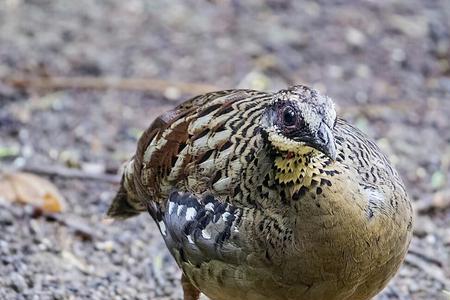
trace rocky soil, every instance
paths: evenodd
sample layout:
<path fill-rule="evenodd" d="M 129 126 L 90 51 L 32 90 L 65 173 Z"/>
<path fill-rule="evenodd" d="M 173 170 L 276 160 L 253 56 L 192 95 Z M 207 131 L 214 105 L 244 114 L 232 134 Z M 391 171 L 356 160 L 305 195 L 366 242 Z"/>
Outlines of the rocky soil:
<path fill-rule="evenodd" d="M 121 164 L 133 154 L 138 136 L 157 115 L 191 96 L 193 92 L 175 85 L 161 88 L 150 85 L 139 90 L 104 88 L 97 89 L 41 87 L 25 84 L 19 87 L 10 83 L 13 76 L 157 78 L 169 82 L 201 83 L 222 88 L 239 87 L 276 90 L 293 83 L 304 83 L 315 87 L 335 99 L 341 114 L 375 139 L 399 170 L 416 205 L 417 217 L 414 240 L 407 260 L 396 277 L 377 299 L 450 299 L 450 2 L 446 0 L 326 1 L 252 0 L 248 1 L 220 0 L 201 1 L 195 0 L 112 0 L 98 1 L 0 0 L 0 169 L 11 170 L 24 167 L 53 169 L 57 167 L 97 175 L 97 179 L 67 177 L 57 172 L 45 176 L 56 184 L 68 202 L 68 209 L 60 214 L 40 214 L 32 207 L 0 201 L 0 299 L 181 299 L 180 274 L 150 218 L 147 214 L 123 222 L 107 223 L 102 219 L 117 187 L 109 178 L 119 172 Z"/>

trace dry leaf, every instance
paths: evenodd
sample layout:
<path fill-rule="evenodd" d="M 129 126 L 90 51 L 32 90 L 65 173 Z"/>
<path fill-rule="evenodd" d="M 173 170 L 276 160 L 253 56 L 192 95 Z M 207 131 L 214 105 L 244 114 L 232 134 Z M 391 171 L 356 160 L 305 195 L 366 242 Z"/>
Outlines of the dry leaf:
<path fill-rule="evenodd" d="M 0 197 L 12 202 L 18 202 L 32 205 L 44 212 L 54 213 L 55 212 L 63 212 L 66 206 L 65 200 L 56 187 L 50 181 L 29 173 L 15 172 L 17 173 L 10 173 L 0 174 Z"/>

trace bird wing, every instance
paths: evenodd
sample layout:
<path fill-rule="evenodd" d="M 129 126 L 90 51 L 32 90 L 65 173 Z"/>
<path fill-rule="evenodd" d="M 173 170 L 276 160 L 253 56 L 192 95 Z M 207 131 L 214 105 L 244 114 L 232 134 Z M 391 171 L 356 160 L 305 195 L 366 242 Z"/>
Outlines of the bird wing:
<path fill-rule="evenodd" d="M 156 202 L 165 201 L 166 195 L 162 188 L 170 189 L 177 181 L 181 181 L 190 171 L 185 168 L 189 164 L 193 164 L 197 161 L 205 160 L 217 149 L 212 149 L 209 144 L 204 145 L 200 142 L 209 140 L 205 138 L 212 137 L 211 141 L 216 141 L 215 147 L 229 146 L 229 130 L 225 131 L 221 123 L 230 118 L 231 106 L 234 102 L 245 99 L 254 94 L 265 94 L 260 92 L 249 90 L 227 90 L 207 94 L 195 97 L 158 117 L 139 139 L 136 155 L 126 164 L 120 188 L 109 209 L 108 213 L 109 217 L 127 218 L 146 210 L 146 201 L 151 200 Z M 213 119 L 214 114 L 221 117 Z"/>
<path fill-rule="evenodd" d="M 199 265 L 206 261 L 215 260 L 219 260 L 236 265 L 245 261 L 246 255 L 244 250 L 247 246 L 247 242 L 242 237 L 247 235 L 242 232 L 245 229 L 243 225 L 248 209 L 236 207 L 228 203 L 221 202 L 212 195 L 205 195 L 201 197 L 188 193 L 183 193 L 175 191 L 170 194 L 166 209 L 159 208 L 155 218 L 167 246 L 179 264 L 188 263 L 194 265 Z"/>

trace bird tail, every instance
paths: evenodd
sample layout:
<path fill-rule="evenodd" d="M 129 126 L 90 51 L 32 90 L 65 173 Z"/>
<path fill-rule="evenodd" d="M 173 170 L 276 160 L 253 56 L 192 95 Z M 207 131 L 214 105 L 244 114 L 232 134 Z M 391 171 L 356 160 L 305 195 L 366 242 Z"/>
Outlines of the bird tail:
<path fill-rule="evenodd" d="M 124 219 L 129 218 L 135 216 L 144 211 L 146 211 L 146 207 L 139 199 L 138 194 L 136 190 L 135 179 L 133 175 L 134 167 L 134 160 L 130 160 L 125 166 L 120 185 L 119 189 L 116 195 L 113 199 L 111 204 L 107 212 L 107 216 L 112 218 L 119 219 Z"/>

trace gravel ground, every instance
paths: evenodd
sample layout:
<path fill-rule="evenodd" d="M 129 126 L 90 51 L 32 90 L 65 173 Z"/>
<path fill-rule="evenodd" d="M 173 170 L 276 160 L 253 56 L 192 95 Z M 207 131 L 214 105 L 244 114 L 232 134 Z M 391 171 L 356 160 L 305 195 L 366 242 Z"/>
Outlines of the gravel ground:
<path fill-rule="evenodd" d="M 334 98 L 341 114 L 376 139 L 398 168 L 418 209 L 417 223 L 411 253 L 397 276 L 377 299 L 449 299 L 450 265 L 450 6 L 449 0 L 323 1 L 256 0 L 244 1 L 225 0 L 205 1 L 183 0 L 166 1 L 158 0 L 98 1 L 0 0 L 0 151 L 1 169 L 13 169 L 25 165 L 49 167 L 58 166 L 116 174 L 123 162 L 133 153 L 139 134 L 157 115 L 189 97 L 172 88 L 162 92 L 137 92 L 110 90 L 52 89 L 14 88 L 4 79 L 13 74 L 46 75 L 52 76 L 145 77 L 164 79 L 170 82 L 199 82 L 225 88 L 241 87 L 276 90 L 293 83 L 309 84 Z M 50 176 L 68 201 L 68 211 L 57 215 L 40 215 L 31 207 L 0 201 L 0 299 L 181 299 L 179 273 L 150 217 L 146 215 L 113 224 L 103 222 L 105 211 L 118 186 L 97 180 L 79 180 Z"/>

